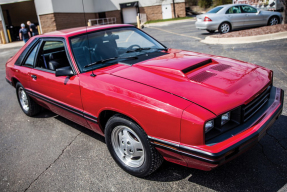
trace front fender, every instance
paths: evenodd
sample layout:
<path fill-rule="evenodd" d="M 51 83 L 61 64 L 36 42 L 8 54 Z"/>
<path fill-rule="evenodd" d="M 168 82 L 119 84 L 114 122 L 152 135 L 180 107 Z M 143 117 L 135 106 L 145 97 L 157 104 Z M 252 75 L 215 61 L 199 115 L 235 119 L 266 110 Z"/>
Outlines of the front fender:
<path fill-rule="evenodd" d="M 205 143 L 205 135 L 204 126 L 205 122 L 216 117 L 214 114 L 207 110 L 195 104 L 192 104 L 186 108 L 183 112 L 181 122 L 181 144 L 188 145 L 204 145 Z"/>

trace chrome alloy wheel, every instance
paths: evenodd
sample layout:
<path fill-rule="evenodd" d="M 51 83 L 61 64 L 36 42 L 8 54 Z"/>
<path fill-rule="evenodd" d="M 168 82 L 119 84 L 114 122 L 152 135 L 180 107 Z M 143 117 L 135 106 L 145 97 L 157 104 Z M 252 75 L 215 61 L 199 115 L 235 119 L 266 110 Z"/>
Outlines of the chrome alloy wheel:
<path fill-rule="evenodd" d="M 128 166 L 133 167 L 140 167 L 144 162 L 145 158 L 143 145 L 140 139 L 136 133 L 128 127 L 120 125 L 114 128 L 111 134 L 111 139 L 113 148 L 116 154 L 121 161 Z"/>
<path fill-rule="evenodd" d="M 272 26 L 273 25 L 277 25 L 279 23 L 277 18 L 275 17 L 273 17 L 270 21 L 270 25 Z"/>
<path fill-rule="evenodd" d="M 24 111 L 28 112 L 29 110 L 29 102 L 26 94 L 23 88 L 21 87 L 19 87 L 18 92 L 18 96 L 22 107 Z"/>
<path fill-rule="evenodd" d="M 224 22 L 221 26 L 221 32 L 224 33 L 228 33 L 230 31 L 230 27 L 229 24 L 225 23 Z"/>

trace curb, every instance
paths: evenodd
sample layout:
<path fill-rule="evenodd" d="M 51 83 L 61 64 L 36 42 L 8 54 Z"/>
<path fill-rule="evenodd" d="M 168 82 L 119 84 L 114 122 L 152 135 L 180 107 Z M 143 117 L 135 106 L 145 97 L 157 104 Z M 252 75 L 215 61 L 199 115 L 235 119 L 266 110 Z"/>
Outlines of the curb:
<path fill-rule="evenodd" d="M 144 27 L 148 27 L 161 26 L 166 26 L 170 24 L 179 23 L 196 21 L 196 19 L 192 18 L 191 19 L 187 19 L 172 21 L 166 21 L 155 23 L 148 24 L 144 24 Z"/>
<path fill-rule="evenodd" d="M 241 37 L 229 38 L 215 38 L 211 36 L 207 36 L 204 40 L 200 41 L 203 43 L 210 44 L 244 44 L 257 42 L 261 42 L 273 40 L 283 39 L 287 38 L 287 30 L 286 32 L 282 32 L 270 34 L 254 36 Z"/>

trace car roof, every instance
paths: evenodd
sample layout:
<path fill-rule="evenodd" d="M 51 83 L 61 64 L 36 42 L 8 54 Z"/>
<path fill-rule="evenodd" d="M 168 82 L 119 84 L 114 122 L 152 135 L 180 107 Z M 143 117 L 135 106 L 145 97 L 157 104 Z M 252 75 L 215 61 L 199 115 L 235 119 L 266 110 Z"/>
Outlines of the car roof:
<path fill-rule="evenodd" d="M 233 6 L 237 6 L 246 5 L 251 6 L 253 5 L 243 4 L 223 4 L 225 5 L 220 5 L 217 7 L 226 7 Z"/>
<path fill-rule="evenodd" d="M 111 25 L 101 25 L 82 27 L 72 28 L 55 31 L 46 33 L 40 36 L 43 37 L 70 37 L 83 34 L 90 32 L 104 30 L 104 29 L 108 29 L 124 27 L 135 27 L 134 25 L 126 24 L 115 24 Z"/>

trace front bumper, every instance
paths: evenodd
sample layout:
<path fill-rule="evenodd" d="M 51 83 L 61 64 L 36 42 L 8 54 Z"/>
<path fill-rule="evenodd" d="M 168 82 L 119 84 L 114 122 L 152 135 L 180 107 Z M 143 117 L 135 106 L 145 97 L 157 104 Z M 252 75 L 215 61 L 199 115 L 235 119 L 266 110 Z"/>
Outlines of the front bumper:
<path fill-rule="evenodd" d="M 208 171 L 213 169 L 233 159 L 249 149 L 250 148 L 258 143 L 258 142 L 266 133 L 266 132 L 279 117 L 281 115 L 283 107 L 284 91 L 278 88 L 274 87 L 272 89 L 273 94 L 265 108 L 252 118 L 241 132 L 223 141 L 202 146 L 189 146 L 181 144 L 174 144 L 174 143 L 161 140 L 155 138 L 151 138 L 152 143 L 156 146 L 164 150 L 163 153 L 168 150 L 169 152 L 169 156 L 172 156 L 171 151 L 178 159 L 180 154 L 186 166 L 199 169 Z"/>

